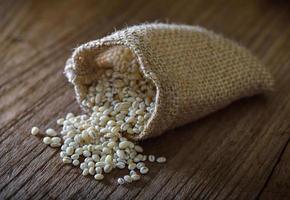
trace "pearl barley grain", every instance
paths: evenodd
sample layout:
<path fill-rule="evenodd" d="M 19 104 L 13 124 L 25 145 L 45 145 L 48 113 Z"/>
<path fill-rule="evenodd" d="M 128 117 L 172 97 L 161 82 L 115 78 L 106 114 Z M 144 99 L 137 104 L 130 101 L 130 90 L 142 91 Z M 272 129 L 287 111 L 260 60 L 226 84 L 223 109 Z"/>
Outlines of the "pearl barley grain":
<path fill-rule="evenodd" d="M 165 163 L 166 161 L 166 157 L 158 157 L 156 160 L 156 162 L 161 163 Z"/>
<path fill-rule="evenodd" d="M 140 169 L 146 165 L 142 162 L 138 162 L 140 163 L 137 163 L 136 167 L 138 168 L 136 169 Z"/>
<path fill-rule="evenodd" d="M 112 166 L 110 165 L 105 165 L 104 170 L 105 173 L 110 173 L 112 170 Z"/>
<path fill-rule="evenodd" d="M 94 175 L 95 173 L 95 168 L 94 167 L 90 167 L 89 170 L 89 174 Z"/>
<path fill-rule="evenodd" d="M 118 178 L 117 182 L 119 183 L 117 184 L 123 185 L 125 182 L 126 181 L 122 178 Z"/>
<path fill-rule="evenodd" d="M 52 137 L 51 140 L 52 143 L 60 143 L 61 142 L 61 138 L 59 137 Z"/>
<path fill-rule="evenodd" d="M 45 133 L 49 136 L 53 137 L 56 136 L 57 136 L 57 134 L 55 130 L 51 128 L 47 129 Z"/>
<path fill-rule="evenodd" d="M 72 162 L 72 159 L 68 157 L 64 157 L 63 159 L 63 163 L 67 164 Z"/>
<path fill-rule="evenodd" d="M 130 173 L 129 173 L 131 177 L 134 173 L 135 174 L 137 173 L 133 170 L 130 170 Z"/>
<path fill-rule="evenodd" d="M 130 163 L 128 166 L 129 171 L 130 170 L 134 170 L 136 168 L 136 164 L 134 163 Z"/>
<path fill-rule="evenodd" d="M 131 177 L 133 181 L 135 181 L 140 180 L 141 176 L 137 174 L 132 174 Z"/>
<path fill-rule="evenodd" d="M 71 157 L 74 161 L 75 160 L 79 159 L 79 155 L 78 154 L 75 154 L 71 155 Z"/>
<path fill-rule="evenodd" d="M 67 155 L 71 155 L 75 152 L 74 151 L 73 147 L 67 147 L 66 150 Z"/>
<path fill-rule="evenodd" d="M 93 161 L 89 161 L 87 165 L 89 166 L 87 167 L 95 167 L 95 163 Z"/>
<path fill-rule="evenodd" d="M 72 163 L 74 166 L 78 166 L 80 162 L 80 161 L 76 159 L 77 160 L 73 160 Z"/>
<path fill-rule="evenodd" d="M 88 168 L 84 168 L 82 174 L 83 176 L 87 176 L 89 173 L 89 169 Z"/>
<path fill-rule="evenodd" d="M 94 177 L 95 179 L 99 181 L 100 179 L 101 181 L 104 177 L 104 175 L 100 174 L 96 174 Z"/>
<path fill-rule="evenodd" d="M 155 156 L 154 155 L 150 155 L 149 154 L 148 159 L 150 162 L 154 162 L 155 160 Z"/>
<path fill-rule="evenodd" d="M 143 167 L 140 169 L 140 173 L 143 174 L 147 174 L 149 170 L 147 167 Z"/>
<path fill-rule="evenodd" d="M 83 170 L 88 167 L 86 163 L 84 163 L 84 162 L 80 164 L 80 169 Z"/>
<path fill-rule="evenodd" d="M 136 152 L 141 153 L 143 152 L 143 148 L 141 146 L 137 145 L 135 145 L 135 148 Z"/>
<path fill-rule="evenodd" d="M 83 151 L 83 155 L 86 157 L 92 156 L 90 155 L 92 154 L 88 151 L 87 150 Z"/>
<path fill-rule="evenodd" d="M 124 151 L 122 150 L 117 150 L 117 152 L 116 152 L 118 157 L 122 159 L 125 159 L 126 155 Z"/>
<path fill-rule="evenodd" d="M 37 135 L 39 132 L 40 131 L 38 127 L 32 127 L 31 132 L 32 135 Z"/>
<path fill-rule="evenodd" d="M 96 167 L 95 170 L 96 173 L 98 174 L 102 174 L 102 168 L 100 167 Z"/>
<path fill-rule="evenodd" d="M 132 180 L 131 176 L 127 175 L 125 175 L 124 178 L 125 181 L 129 183 L 133 182 L 132 181 Z"/>
<path fill-rule="evenodd" d="M 44 137 L 43 139 L 43 143 L 47 145 L 50 145 L 51 143 L 51 138 L 49 137 Z"/>

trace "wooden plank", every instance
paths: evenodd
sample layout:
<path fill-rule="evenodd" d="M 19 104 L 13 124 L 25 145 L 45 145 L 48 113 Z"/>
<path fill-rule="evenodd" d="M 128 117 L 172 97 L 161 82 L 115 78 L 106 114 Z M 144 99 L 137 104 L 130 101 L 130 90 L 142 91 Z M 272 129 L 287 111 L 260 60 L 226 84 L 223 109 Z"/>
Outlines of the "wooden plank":
<path fill-rule="evenodd" d="M 284 149 L 283 156 L 279 160 L 277 166 L 273 170 L 268 182 L 265 186 L 264 190 L 263 190 L 261 195 L 261 199 L 290 199 L 290 192 L 289 194 L 290 188 L 290 160 L 289 156 L 290 150 L 289 140 L 288 139 L 288 144 L 286 148 Z"/>
<path fill-rule="evenodd" d="M 65 199 L 69 198 L 104 199 L 227 199 L 276 199 L 289 198 L 289 143 L 290 95 L 289 91 L 290 79 L 290 52 L 289 4 L 258 0 L 254 1 L 190 1 L 186 0 L 176 1 L 101 1 L 90 0 L 81 2 L 77 0 L 61 1 L 16 1 L 0 1 L 0 39 L 1 65 L 0 84 L 0 198 L 23 199 Z M 116 178 L 126 173 L 117 170 L 108 175 L 104 181 L 99 183 L 89 177 L 83 177 L 77 168 L 62 164 L 59 158 L 57 150 L 45 147 L 40 138 L 29 136 L 29 128 L 34 125 L 39 125 L 42 130 L 48 127 L 56 128 L 55 120 L 68 112 L 81 112 L 75 100 L 72 88 L 62 74 L 64 63 L 74 47 L 86 41 L 97 38 L 124 26 L 154 20 L 201 25 L 221 33 L 243 44 L 266 63 L 277 79 L 276 92 L 266 96 L 259 96 L 239 100 L 226 108 L 205 118 L 171 131 L 161 137 L 141 142 L 147 153 L 164 155 L 169 159 L 166 165 L 150 165 L 150 173 L 135 184 L 120 186 L 116 185 Z"/>

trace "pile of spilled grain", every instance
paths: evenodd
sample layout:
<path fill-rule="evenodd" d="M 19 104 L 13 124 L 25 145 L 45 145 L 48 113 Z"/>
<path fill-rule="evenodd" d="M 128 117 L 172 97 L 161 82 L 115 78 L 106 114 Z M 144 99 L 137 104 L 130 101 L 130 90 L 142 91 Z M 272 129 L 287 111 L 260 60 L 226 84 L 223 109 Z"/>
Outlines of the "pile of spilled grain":
<path fill-rule="evenodd" d="M 60 155 L 64 163 L 72 164 L 81 168 L 83 176 L 92 175 L 97 180 L 102 180 L 105 173 L 109 173 L 115 168 L 123 169 L 128 168 L 129 174 L 117 179 L 119 184 L 129 183 L 140 179 L 142 174 L 146 174 L 149 170 L 144 161 L 163 163 L 166 162 L 166 158 L 161 156 L 156 158 L 153 154 L 148 156 L 143 154 L 143 148 L 135 142 L 127 138 L 139 134 L 143 131 L 155 108 L 155 99 L 156 91 L 152 82 L 144 78 L 139 69 L 139 66 L 133 61 L 127 66 L 115 67 L 105 70 L 97 82 L 90 86 L 86 97 L 81 103 L 85 109 L 90 111 L 89 114 L 75 115 L 69 112 L 65 118 L 58 119 L 57 124 L 63 127 L 59 134 L 54 130 L 50 128 L 45 131 L 46 136 L 42 139 L 44 143 L 53 147 L 60 147 L 61 150 Z M 34 126 L 31 131 L 31 135 L 37 135 L 40 129 Z"/>

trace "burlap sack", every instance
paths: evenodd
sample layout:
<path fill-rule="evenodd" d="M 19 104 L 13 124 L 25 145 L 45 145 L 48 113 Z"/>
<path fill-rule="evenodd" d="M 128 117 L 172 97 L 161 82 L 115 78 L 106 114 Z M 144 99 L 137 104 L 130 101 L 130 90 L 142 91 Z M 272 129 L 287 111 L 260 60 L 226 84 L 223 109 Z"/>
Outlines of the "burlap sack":
<path fill-rule="evenodd" d="M 88 85 L 97 80 L 102 69 L 118 65 L 122 65 L 134 58 L 138 62 L 145 77 L 152 80 L 157 89 L 156 108 L 144 131 L 133 139 L 137 140 L 144 139 L 160 135 L 167 130 L 180 126 L 202 117 L 226 106 L 237 99 L 271 90 L 273 83 L 272 77 L 262 64 L 246 50 L 235 43 L 200 27 L 194 26 L 167 24 L 142 24 L 144 25 L 133 26 L 116 32 L 106 37 L 83 44 L 74 51 L 72 57 L 68 59 L 65 69 L 65 73 L 69 81 L 74 85 L 77 98 L 79 102 L 85 97 Z"/>

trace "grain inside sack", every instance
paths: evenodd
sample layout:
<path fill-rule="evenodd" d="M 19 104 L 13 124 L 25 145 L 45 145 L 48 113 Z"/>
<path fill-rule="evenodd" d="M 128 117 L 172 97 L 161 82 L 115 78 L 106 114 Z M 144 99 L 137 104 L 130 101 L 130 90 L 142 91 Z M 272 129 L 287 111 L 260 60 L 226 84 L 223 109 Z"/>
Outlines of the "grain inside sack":
<path fill-rule="evenodd" d="M 47 130 L 43 142 L 53 147 L 61 147 L 60 155 L 64 163 L 70 163 L 81 168 L 83 175 L 93 175 L 96 180 L 102 180 L 105 174 L 116 168 L 130 170 L 129 174 L 116 180 L 119 184 L 128 183 L 139 180 L 141 174 L 145 174 L 150 170 L 145 166 L 145 161 L 162 163 L 166 162 L 166 158 L 143 154 L 143 148 L 136 143 L 137 141 L 163 134 L 166 130 L 177 127 L 197 119 L 226 106 L 237 99 L 271 90 L 273 85 L 273 80 L 270 74 L 262 64 L 246 50 L 235 43 L 202 28 L 193 26 L 161 24 L 143 24 L 145 25 L 134 26 L 118 31 L 98 40 L 92 41 L 77 48 L 66 63 L 65 74 L 70 82 L 74 85 L 77 99 L 86 114 L 76 115 L 70 113 L 64 118 L 56 121 L 62 128 L 59 134 L 51 128 Z M 30 132 L 35 136 L 40 130 L 35 126 Z"/>

